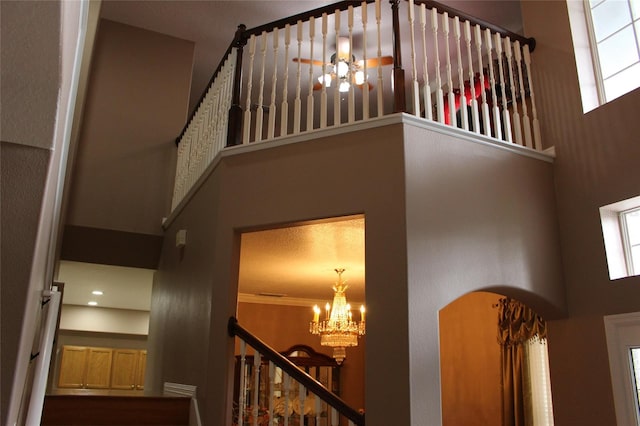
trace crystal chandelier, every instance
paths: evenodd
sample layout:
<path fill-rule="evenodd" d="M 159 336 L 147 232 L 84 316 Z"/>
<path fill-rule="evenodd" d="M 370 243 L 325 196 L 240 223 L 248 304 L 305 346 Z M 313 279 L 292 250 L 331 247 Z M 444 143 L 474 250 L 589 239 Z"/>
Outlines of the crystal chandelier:
<path fill-rule="evenodd" d="M 334 269 L 338 275 L 338 280 L 333 287 L 334 293 L 333 302 L 333 306 L 327 303 L 325 307 L 326 312 L 326 316 L 324 320 L 320 320 L 321 309 L 316 305 L 314 307 L 314 316 L 313 320 L 310 324 L 310 333 L 316 335 L 320 335 L 322 346 L 328 346 L 333 348 L 333 356 L 336 360 L 338 364 L 342 363 L 346 356 L 346 347 L 358 346 L 358 337 L 365 334 L 365 308 L 361 305 L 360 312 L 360 321 L 354 321 L 352 317 L 351 306 L 347 303 L 345 292 L 348 287 L 342 279 L 342 274 L 345 269 Z"/>

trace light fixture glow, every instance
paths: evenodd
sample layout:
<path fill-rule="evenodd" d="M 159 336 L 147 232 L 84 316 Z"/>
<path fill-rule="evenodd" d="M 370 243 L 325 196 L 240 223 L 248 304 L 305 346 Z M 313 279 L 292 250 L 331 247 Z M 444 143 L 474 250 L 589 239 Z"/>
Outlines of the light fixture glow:
<path fill-rule="evenodd" d="M 365 80 L 365 75 L 363 71 L 358 71 L 355 73 L 355 77 L 354 80 L 356 85 L 360 85 L 364 84 Z"/>
<path fill-rule="evenodd" d="M 347 81 L 341 81 L 339 85 L 339 92 L 343 92 L 341 93 L 347 92 L 349 91 L 350 85 Z"/>
<path fill-rule="evenodd" d="M 325 74 L 323 75 L 318 77 L 318 79 L 319 83 L 324 85 L 327 88 L 331 86 L 331 82 L 332 78 L 331 74 Z"/>
<path fill-rule="evenodd" d="M 99 295 L 97 296 L 103 295 L 103 292 L 99 290 L 96 290 L 92 291 L 93 296 L 94 295 Z"/>
<path fill-rule="evenodd" d="M 341 277 L 345 269 L 335 269 L 338 276 L 338 280 L 333 287 L 334 291 L 333 306 L 327 303 L 326 308 L 326 318 L 320 322 L 319 318 L 321 311 L 317 305 L 313 307 L 314 316 L 313 320 L 310 324 L 310 333 L 321 337 L 321 346 L 329 346 L 333 348 L 333 356 L 336 360 L 338 364 L 342 363 L 346 356 L 346 347 L 357 346 L 359 337 L 365 334 L 365 310 L 363 305 L 360 309 L 360 321 L 354 321 L 352 317 L 351 307 L 346 300 L 345 292 L 348 287 Z"/>
<path fill-rule="evenodd" d="M 349 72 L 350 68 L 349 64 L 346 62 L 342 60 L 337 63 L 335 67 L 335 71 L 339 78 L 343 78 L 346 77 L 348 72 Z"/>
<path fill-rule="evenodd" d="M 88 304 L 90 306 L 96 306 L 99 304 L 95 301 L 89 301 Z"/>

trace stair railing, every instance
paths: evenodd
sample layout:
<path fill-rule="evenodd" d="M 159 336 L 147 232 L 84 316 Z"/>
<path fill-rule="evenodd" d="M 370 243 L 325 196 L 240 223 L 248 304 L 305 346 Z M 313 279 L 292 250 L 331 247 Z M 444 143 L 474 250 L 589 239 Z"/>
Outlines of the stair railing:
<path fill-rule="evenodd" d="M 346 421 L 349 426 L 365 426 L 364 415 L 353 409 L 348 404 L 286 358 L 271 348 L 261 340 L 239 325 L 236 318 L 230 317 L 228 324 L 229 336 L 240 338 L 240 351 L 239 364 L 240 379 L 237 406 L 234 412 L 233 424 L 240 426 L 277 425 L 291 426 L 302 418 L 313 418 L 315 425 L 339 426 Z M 282 371 L 281 382 L 282 386 L 276 391 L 275 381 L 277 367 Z M 247 363 L 247 344 L 253 351 L 253 363 Z M 268 361 L 268 368 L 261 368 L 263 361 Z M 261 378 L 261 374 L 268 376 Z"/>
<path fill-rule="evenodd" d="M 446 125 L 533 149 L 543 150 L 532 81 L 531 54 L 536 40 L 523 37 L 432 0 L 390 0 L 391 7 L 382 7 L 383 0 L 359 1 L 343 1 L 249 29 L 241 24 L 197 107 L 178 139 L 178 156 L 172 209 L 176 208 L 223 148 L 253 143 L 371 120 L 391 113 L 404 112 Z"/>

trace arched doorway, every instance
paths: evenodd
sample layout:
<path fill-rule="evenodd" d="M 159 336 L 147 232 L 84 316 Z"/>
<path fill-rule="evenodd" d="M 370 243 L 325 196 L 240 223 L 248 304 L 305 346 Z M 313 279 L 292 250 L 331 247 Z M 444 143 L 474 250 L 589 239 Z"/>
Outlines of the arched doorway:
<path fill-rule="evenodd" d="M 486 292 L 472 292 L 453 301 L 439 311 L 441 388 L 443 425 L 467 425 L 500 426 L 504 424 L 520 425 L 517 418 L 507 406 L 514 400 L 518 410 L 522 409 L 523 416 L 535 422 L 525 424 L 553 425 L 546 340 L 533 337 L 525 339 L 521 348 L 521 364 L 514 367 L 510 348 L 506 348 L 504 334 L 500 335 L 499 319 L 505 305 L 521 307 L 537 317 L 535 313 L 519 302 L 496 293 Z"/>

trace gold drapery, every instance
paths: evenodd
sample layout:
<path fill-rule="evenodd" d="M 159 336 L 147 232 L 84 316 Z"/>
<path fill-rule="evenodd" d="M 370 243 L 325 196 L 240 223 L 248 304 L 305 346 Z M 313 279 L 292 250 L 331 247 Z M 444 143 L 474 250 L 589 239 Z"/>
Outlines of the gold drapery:
<path fill-rule="evenodd" d="M 524 304 L 509 298 L 501 298 L 498 303 L 498 340 L 501 347 L 502 398 L 503 426 L 524 426 L 531 424 L 526 415 L 524 382 L 525 378 L 524 363 L 525 343 L 532 338 L 545 339 L 547 334 L 546 323 L 542 318 Z"/>

